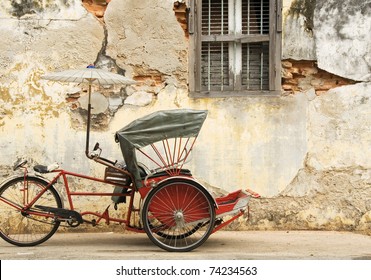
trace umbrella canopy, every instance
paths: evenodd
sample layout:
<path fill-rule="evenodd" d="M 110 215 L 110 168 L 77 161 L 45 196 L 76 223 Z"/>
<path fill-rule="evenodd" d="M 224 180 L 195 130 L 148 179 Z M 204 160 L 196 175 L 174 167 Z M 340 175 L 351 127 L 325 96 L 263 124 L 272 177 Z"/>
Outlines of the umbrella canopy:
<path fill-rule="evenodd" d="M 124 76 L 110 72 L 100 69 L 98 69 L 93 66 L 88 66 L 87 68 L 72 70 L 68 70 L 60 72 L 56 72 L 45 75 L 41 77 L 43 79 L 61 82 L 74 83 L 101 84 L 99 85 L 123 85 L 134 84 L 135 81 Z"/>
<path fill-rule="evenodd" d="M 89 85 L 88 96 L 88 109 L 86 141 L 86 148 L 85 153 L 88 158 L 93 158 L 89 154 L 89 138 L 90 132 L 91 110 L 91 90 L 92 84 L 107 85 L 122 85 L 122 86 L 135 83 L 135 81 L 124 76 L 100 69 L 96 69 L 94 65 L 90 65 L 86 68 L 73 70 L 67 70 L 60 72 L 56 72 L 45 75 L 41 77 L 42 79 L 60 82 L 73 83 L 85 83 Z"/>

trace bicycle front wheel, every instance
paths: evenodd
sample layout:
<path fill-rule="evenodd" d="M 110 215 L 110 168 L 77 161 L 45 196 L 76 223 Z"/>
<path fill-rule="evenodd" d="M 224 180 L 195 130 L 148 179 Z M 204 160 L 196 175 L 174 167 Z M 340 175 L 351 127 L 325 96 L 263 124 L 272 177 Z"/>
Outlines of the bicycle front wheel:
<path fill-rule="evenodd" d="M 40 192 L 44 191 L 48 184 L 46 181 L 36 177 L 26 177 L 21 176 L 13 179 L 3 185 L 0 189 L 0 237 L 12 244 L 18 246 L 34 246 L 44 242 L 50 238 L 55 233 L 61 223 L 56 221 L 49 215 L 33 207 L 36 205 L 59 208 L 62 208 L 62 202 L 58 193 L 51 185 L 28 211 L 21 211 L 22 208 L 33 200 Z"/>
<path fill-rule="evenodd" d="M 215 218 L 215 206 L 213 200 L 206 190 L 194 181 L 179 178 L 171 180 L 157 187 L 150 192 L 144 203 L 142 211 L 142 220 L 144 229 L 151 241 L 164 250 L 175 252 L 184 252 L 193 250 L 203 244 L 208 238 L 214 228 Z"/>

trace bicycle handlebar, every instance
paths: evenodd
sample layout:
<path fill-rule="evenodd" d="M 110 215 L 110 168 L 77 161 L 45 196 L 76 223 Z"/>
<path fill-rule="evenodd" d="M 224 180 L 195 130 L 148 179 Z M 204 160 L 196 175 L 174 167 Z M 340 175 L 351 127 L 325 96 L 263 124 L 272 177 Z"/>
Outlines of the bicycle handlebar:
<path fill-rule="evenodd" d="M 99 148 L 101 151 L 99 143 L 97 142 L 94 147 L 93 150 L 94 151 L 98 150 Z"/>
<path fill-rule="evenodd" d="M 13 168 L 14 171 L 21 167 L 23 167 L 28 161 L 25 159 L 20 158 L 14 163 Z"/>
<path fill-rule="evenodd" d="M 106 158 L 104 158 L 100 156 L 102 151 L 98 142 L 97 142 L 94 147 L 92 152 L 90 154 L 90 158 L 97 161 L 98 160 L 100 160 L 110 164 L 115 165 L 117 162 L 117 160 L 115 161 L 110 160 Z"/>

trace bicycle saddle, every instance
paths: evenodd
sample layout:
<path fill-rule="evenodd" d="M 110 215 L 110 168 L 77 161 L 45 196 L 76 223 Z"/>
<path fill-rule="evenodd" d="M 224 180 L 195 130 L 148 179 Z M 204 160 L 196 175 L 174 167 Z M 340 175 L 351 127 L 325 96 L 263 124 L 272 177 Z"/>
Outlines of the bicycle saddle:
<path fill-rule="evenodd" d="M 35 172 L 42 173 L 46 173 L 51 172 L 59 168 L 59 165 L 56 163 L 51 164 L 46 166 L 47 165 L 35 165 L 33 169 L 34 169 Z"/>

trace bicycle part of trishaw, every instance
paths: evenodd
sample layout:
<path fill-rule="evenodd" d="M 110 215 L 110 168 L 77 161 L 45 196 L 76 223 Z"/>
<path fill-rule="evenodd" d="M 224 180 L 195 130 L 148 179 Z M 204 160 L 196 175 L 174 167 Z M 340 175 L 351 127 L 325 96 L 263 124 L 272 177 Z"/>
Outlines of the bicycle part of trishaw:
<path fill-rule="evenodd" d="M 99 221 L 104 219 L 107 223 L 111 222 L 124 223 L 130 231 L 146 232 L 153 243 L 168 251 L 189 251 L 195 249 L 206 241 L 210 234 L 223 227 L 242 215 L 252 194 L 238 191 L 228 195 L 215 201 L 204 187 L 192 179 L 191 174 L 181 169 L 193 146 L 196 137 L 190 147 L 185 146 L 180 149 L 181 141 L 175 141 L 175 146 L 172 154 L 166 139 L 162 139 L 166 156 L 159 155 L 159 150 L 153 146 L 153 139 L 159 138 L 166 129 L 173 134 L 173 127 L 169 126 L 157 130 L 152 128 L 151 133 L 157 136 L 148 142 L 147 138 L 141 142 L 142 146 L 149 144 L 160 158 L 159 162 L 144 154 L 160 167 L 160 171 L 139 178 L 140 189 L 137 185 L 138 178 L 134 178 L 137 174 L 117 167 L 114 162 L 101 157 L 98 153 L 89 157 L 95 161 L 126 175 L 132 179 L 132 185 L 121 185 L 122 189 L 129 190 L 123 194 L 111 193 L 71 192 L 68 183 L 67 176 L 73 176 L 85 179 L 117 186 L 117 182 L 96 178 L 59 169 L 49 171 L 44 167 L 36 169 L 40 172 L 56 172 L 57 174 L 50 182 L 43 178 L 28 175 L 26 167 L 23 176 L 9 180 L 0 187 L 0 199 L 3 205 L 10 206 L 17 214 L 9 215 L 8 224 L 1 221 L 0 228 L 0 234 L 3 239 L 18 246 L 30 246 L 39 244 L 45 241 L 53 235 L 62 221 L 73 227 L 83 222 L 82 215 L 95 215 L 99 217 Z M 110 218 L 108 212 L 108 206 L 102 215 L 92 212 L 77 213 L 74 209 L 72 197 L 77 196 L 121 196 L 130 197 L 127 219 Z M 187 137 L 196 136 L 204 120 L 199 118 L 195 120 L 192 114 L 201 114 L 205 118 L 205 112 L 192 112 L 189 118 L 189 111 L 181 111 L 180 116 L 185 116 L 187 128 L 182 122 L 181 131 Z M 124 128 L 120 137 L 126 137 L 125 133 L 130 132 L 128 139 L 122 140 L 130 147 L 140 148 L 133 145 L 132 138 L 132 128 L 138 134 L 148 118 L 138 119 L 134 124 Z M 70 208 L 64 209 L 59 195 L 52 186 L 62 177 Z M 154 116 L 153 120 L 160 116 L 163 123 L 168 124 L 173 122 L 174 113 L 166 111 Z M 141 211 L 140 215 L 143 226 L 130 224 L 132 213 Z M 140 193 L 141 199 L 144 199 L 143 207 L 134 208 L 134 196 L 136 192 Z M 12 201 L 11 197 L 6 196 L 7 191 L 17 191 L 22 198 L 18 201 Z M 11 227 L 17 217 L 21 219 L 15 228 L 23 233 L 11 236 Z M 41 232 L 44 228 L 38 227 L 36 233 L 31 232 L 36 229 L 33 225 L 34 221 L 48 225 L 47 231 Z M 32 192 L 31 182 L 36 184 L 35 198 L 30 199 Z M 228 214 L 234 216 L 226 222 L 221 222 L 221 217 Z M 129 159 L 135 160 L 130 151 L 124 157 L 129 155 Z M 44 201 L 48 198 L 53 198 L 53 203 Z M 135 162 L 131 167 L 138 168 Z M 217 225 L 214 229 L 216 219 Z M 178 111 L 175 116 L 179 115 Z"/>
<path fill-rule="evenodd" d="M 130 230 L 130 219 L 133 211 L 140 211 L 133 207 L 135 191 L 125 194 L 121 194 L 89 192 L 71 192 L 68 183 L 67 176 L 72 176 L 113 185 L 115 184 L 101 179 L 70 172 L 63 170 L 56 170 L 50 171 L 58 174 L 50 181 L 40 176 L 30 175 L 25 167 L 24 175 L 11 178 L 4 183 L 0 189 L 0 199 L 2 203 L 0 205 L 1 214 L 4 215 L 5 210 L 9 218 L 6 225 L 4 221 L 0 221 L 0 236 L 7 241 L 12 244 L 20 246 L 31 246 L 40 244 L 50 238 L 58 228 L 61 222 L 66 222 L 70 227 L 75 227 L 86 221 L 94 225 L 103 219 L 109 224 L 110 222 L 125 223 Z M 113 218 L 108 215 L 108 208 L 101 214 L 94 212 L 87 212 L 79 213 L 74 210 L 73 196 L 116 196 L 114 195 L 126 196 L 130 197 L 129 207 L 126 219 Z M 59 178 L 62 178 L 69 205 L 67 209 L 63 207 L 62 199 L 53 186 Z M 93 215 L 99 218 L 96 223 L 81 219 L 86 215 Z M 39 226 L 36 233 L 31 232 L 37 228 L 34 226 L 35 222 L 43 223 L 43 227 Z"/>
<path fill-rule="evenodd" d="M 5 182 L 0 189 L 1 209 L 5 205 L 10 206 L 7 210 L 9 215 L 8 224 L 1 223 L 0 234 L 3 239 L 12 244 L 19 246 L 34 246 L 46 241 L 55 233 L 61 222 L 66 222 L 71 226 L 77 226 L 82 222 L 88 222 L 80 217 L 90 214 L 99 217 L 98 223 L 102 218 L 107 224 L 111 222 L 124 223 L 129 231 L 146 232 L 152 242 L 161 248 L 170 251 L 189 251 L 195 249 L 207 240 L 208 236 L 242 215 L 244 211 L 234 209 L 240 190 L 221 198 L 217 198 L 218 206 L 206 190 L 189 176 L 179 176 L 173 177 L 161 176 L 156 179 L 160 181 L 156 188 L 141 188 L 140 192 L 141 196 L 146 198 L 141 213 L 144 229 L 130 225 L 132 211 L 139 211 L 139 208 L 134 208 L 134 196 L 136 192 L 133 188 L 129 194 L 119 194 L 130 197 L 129 208 L 127 219 L 110 218 L 107 208 L 104 213 L 88 212 L 78 213 L 74 211 L 72 196 L 86 196 L 91 195 L 106 196 L 119 195 L 111 193 L 94 193 L 70 192 L 67 176 L 73 176 L 113 185 L 113 183 L 100 179 L 70 172 L 63 170 L 53 170 L 58 173 L 51 182 L 41 177 L 29 175 L 26 168 L 23 176 L 15 177 Z M 58 193 L 54 188 L 54 184 L 61 176 L 66 190 L 69 210 L 63 208 L 63 204 Z M 223 214 L 235 215 L 231 219 L 214 227 L 215 221 L 219 221 Z M 11 230 L 18 220 L 15 235 Z M 16 200 L 16 192 L 21 196 Z"/>
<path fill-rule="evenodd" d="M 83 222 L 81 216 L 92 214 L 106 220 L 107 224 L 111 221 L 128 225 L 128 229 L 146 233 L 155 244 L 168 251 L 189 251 L 199 246 L 205 241 L 212 231 L 215 218 L 215 205 L 207 192 L 200 185 L 186 177 L 173 178 L 169 181 L 164 181 L 163 175 L 157 179 L 164 182 L 156 187 L 156 192 L 150 192 L 150 188 L 142 188 L 141 194 L 145 195 L 149 193 L 148 197 L 145 201 L 141 217 L 144 222 L 144 229 L 130 227 L 131 209 L 138 212 L 139 208 L 133 209 L 134 191 L 130 193 L 130 208 L 126 220 L 109 218 L 108 213 L 99 214 L 92 212 L 85 212 L 80 214 L 74 211 L 72 196 L 83 196 L 92 195 L 105 196 L 112 195 L 112 193 L 93 193 L 71 192 L 68 183 L 67 176 L 73 176 L 85 179 L 112 184 L 103 180 L 62 170 L 54 170 L 57 174 L 52 181 L 48 182 L 43 178 L 27 174 L 26 168 L 24 176 L 16 177 L 7 181 L 0 189 L 2 205 L 9 205 L 8 211 L 14 210 L 10 216 L 8 221 L 14 225 L 17 221 L 14 234 L 10 223 L 6 229 L 2 221 L 0 233 L 2 238 L 12 244 L 20 246 L 34 246 L 46 241 L 55 233 L 62 221 L 66 222 L 72 226 L 76 226 Z M 53 186 L 59 178 L 63 179 L 69 205 L 69 210 L 63 209 L 62 202 L 58 193 Z M 196 217 L 193 207 L 198 207 L 203 204 L 208 205 L 207 209 L 201 209 Z M 156 205 L 159 201 L 170 206 L 164 208 Z M 37 225 L 37 231 L 33 232 L 36 228 L 36 223 L 42 223 L 43 226 Z M 170 222 L 170 219 L 174 219 L 176 224 Z M 206 226 L 206 231 L 200 231 Z M 18 192 L 19 198 L 14 197 Z"/>

